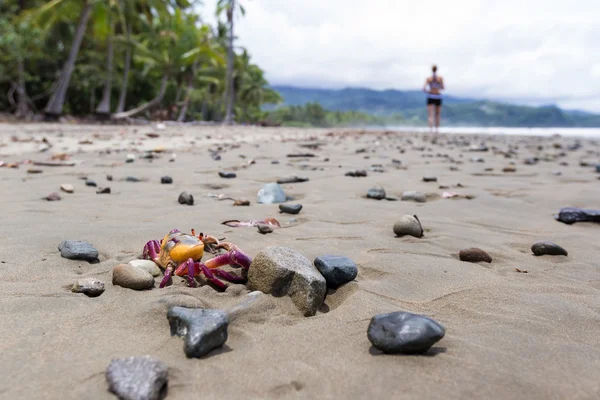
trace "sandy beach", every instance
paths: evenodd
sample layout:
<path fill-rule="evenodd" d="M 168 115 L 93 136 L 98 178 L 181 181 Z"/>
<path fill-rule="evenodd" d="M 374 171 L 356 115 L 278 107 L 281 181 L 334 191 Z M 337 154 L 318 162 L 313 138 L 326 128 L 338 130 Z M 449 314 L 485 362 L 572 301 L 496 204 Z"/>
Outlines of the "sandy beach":
<path fill-rule="evenodd" d="M 600 225 L 592 223 L 561 224 L 552 217 L 563 207 L 599 208 L 600 183 L 594 166 L 600 161 L 598 142 L 588 138 L 424 134 L 378 131 L 196 126 L 107 126 L 52 124 L 4 124 L 0 126 L 0 160 L 9 163 L 26 160 L 49 161 L 54 154 L 67 153 L 76 165 L 63 167 L 22 164 L 17 168 L 1 168 L 2 245 L 0 249 L 0 397 L 8 399 L 111 399 L 104 372 L 113 358 L 149 355 L 169 365 L 168 399 L 208 398 L 415 399 L 600 399 L 600 294 Z M 286 246 L 311 259 L 324 254 L 346 255 L 358 264 L 357 279 L 329 293 L 314 317 L 303 317 L 288 298 L 263 295 L 232 319 L 226 346 L 201 359 L 186 358 L 181 338 L 170 335 L 166 312 L 173 305 L 230 310 L 245 299 L 250 290 L 235 284 L 222 293 L 207 285 L 192 289 L 179 276 L 168 286 L 142 292 L 112 285 L 112 267 L 139 257 L 147 240 L 160 239 L 172 228 L 204 232 L 233 242 L 253 257 L 266 246 Z M 372 348 L 366 333 L 372 315 L 403 310 L 429 316 L 445 326 L 447 335 L 424 355 L 386 355 Z M 281 185 L 286 193 L 304 206 L 299 215 L 279 214 L 278 204 L 256 204 L 256 194 L 263 185 L 293 175 L 309 177 L 307 182 Z M 99 264 L 62 258 L 57 245 L 66 239 L 89 241 L 99 252 Z M 405 214 L 417 214 L 425 231 L 424 238 L 394 237 L 393 222 Z M 368 189 L 378 186 L 399 199 L 405 190 L 429 193 L 426 203 L 366 199 Z M 275 217 L 282 227 L 264 236 L 253 227 L 231 228 L 220 223 L 229 219 L 252 220 Z M 96 299 L 70 291 L 71 286 L 82 277 L 95 277 L 106 283 L 106 291 Z M 568 256 L 533 256 L 530 245 L 539 240 L 553 241 L 568 250 Z M 494 258 L 492 264 L 460 262 L 458 251 L 472 247 L 482 248 Z M 180 192 L 189 191 L 196 201 L 192 207 L 176 202 Z M 111 194 L 96 194 L 97 187 L 87 187 L 82 178 L 93 179 L 99 187 L 111 187 Z M 219 196 L 250 200 L 250 207 L 234 207 L 232 200 L 218 200 Z M 346 172 L 367 169 L 368 177 L 348 177 Z M 220 179 L 221 170 L 236 171 L 236 179 Z M 442 192 L 453 192 L 473 198 L 442 198 Z M 60 193 L 61 201 L 41 200 L 51 192 Z M 74 185 L 74 194 L 60 192 L 60 184 Z M 161 176 L 173 177 L 173 185 L 160 184 Z M 142 158 L 146 150 L 155 150 L 153 159 Z M 469 151 L 484 143 L 490 151 Z M 133 163 L 125 163 L 128 152 L 137 156 Z M 528 166 L 523 161 L 534 156 L 540 160 Z M 311 153 L 315 157 L 287 157 L 299 153 Z M 437 176 L 437 182 L 423 182 L 427 175 Z M 502 172 L 513 161 L 516 172 Z M 219 152 L 221 160 L 211 158 L 211 149 Z M 42 173 L 27 173 L 30 168 L 42 169 Z M 128 176 L 139 178 L 140 182 L 125 181 Z"/>

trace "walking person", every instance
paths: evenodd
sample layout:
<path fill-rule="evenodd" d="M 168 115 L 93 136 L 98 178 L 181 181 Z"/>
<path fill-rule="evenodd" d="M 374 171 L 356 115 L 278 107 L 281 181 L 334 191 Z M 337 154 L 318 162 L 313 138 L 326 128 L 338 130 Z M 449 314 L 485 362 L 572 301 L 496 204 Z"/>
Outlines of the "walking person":
<path fill-rule="evenodd" d="M 442 104 L 442 95 L 441 91 L 444 90 L 444 82 L 442 77 L 437 75 L 437 65 L 432 65 L 432 76 L 427 78 L 424 85 L 423 90 L 427 95 L 428 126 L 431 132 L 435 125 L 435 132 L 437 133 L 439 129 Z"/>

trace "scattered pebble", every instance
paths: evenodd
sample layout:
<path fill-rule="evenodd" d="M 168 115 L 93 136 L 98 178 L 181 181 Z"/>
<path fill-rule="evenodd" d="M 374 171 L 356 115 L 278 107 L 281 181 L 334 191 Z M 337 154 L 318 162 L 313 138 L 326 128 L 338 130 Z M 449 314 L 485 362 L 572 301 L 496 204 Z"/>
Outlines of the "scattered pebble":
<path fill-rule="evenodd" d="M 27 173 L 32 174 L 38 174 L 43 172 L 43 170 L 34 168 L 31 168 L 27 170 Z"/>
<path fill-rule="evenodd" d="M 161 184 L 171 184 L 173 183 L 173 179 L 169 176 L 164 176 L 162 177 L 161 178 Z"/>
<path fill-rule="evenodd" d="M 298 214 L 301 210 L 304 207 L 300 204 L 281 204 L 280 203 L 279 208 L 282 213 L 293 214 Z"/>
<path fill-rule="evenodd" d="M 176 159 L 176 155 L 174 152 L 169 159 L 169 162 L 174 162 Z"/>
<path fill-rule="evenodd" d="M 376 187 L 368 190 L 367 194 L 367 198 L 375 199 L 377 200 L 381 200 L 385 198 L 386 194 L 385 190 L 381 187 Z"/>
<path fill-rule="evenodd" d="M 86 180 L 85 183 L 86 186 L 93 187 L 97 187 L 97 185 L 95 181 L 91 180 Z"/>
<path fill-rule="evenodd" d="M 200 358 L 212 351 L 223 346 L 228 338 L 228 334 L 227 330 L 229 322 L 228 315 L 222 310 L 194 308 L 187 308 L 176 306 L 169 309 L 167 316 L 170 326 L 171 336 L 176 335 L 180 337 L 184 337 L 184 352 L 188 358 Z"/>
<path fill-rule="evenodd" d="M 236 173 L 232 172 L 223 171 L 219 171 L 219 173 L 218 173 L 221 178 L 231 179 L 232 178 L 236 178 Z"/>
<path fill-rule="evenodd" d="M 150 356 L 145 356 L 141 357 L 133 357 L 112 360 L 106 371 L 105 375 L 109 385 L 109 390 L 123 400 L 158 400 L 165 397 L 168 380 L 168 368 L 166 364 L 159 360 L 151 358 Z"/>
<path fill-rule="evenodd" d="M 562 172 L 557 170 L 555 170 L 551 172 L 553 174 L 551 175 L 558 176 L 562 175 Z"/>
<path fill-rule="evenodd" d="M 423 353 L 430 349 L 433 345 L 444 337 L 445 333 L 445 328 L 436 321 L 425 316 L 400 311 L 373 316 L 369 325 L 367 335 L 369 340 L 375 348 L 384 352 L 392 354 L 398 353 L 411 354 L 416 354 Z"/>
<path fill-rule="evenodd" d="M 561 208 L 558 215 L 555 215 L 555 219 L 561 222 L 568 224 L 572 224 L 578 222 L 600 222 L 600 210 L 588 209 L 584 209 L 572 207 L 568 207 L 564 208 Z"/>
<path fill-rule="evenodd" d="M 503 168 L 503 172 L 508 173 L 516 172 L 516 168 L 513 166 L 508 166 Z"/>
<path fill-rule="evenodd" d="M 531 248 L 532 252 L 537 256 L 546 255 L 562 255 L 567 256 L 568 254 L 566 250 L 560 246 L 554 243 L 547 241 L 541 241 L 533 244 Z"/>
<path fill-rule="evenodd" d="M 127 176 L 125 179 L 126 182 L 139 182 L 142 180 L 138 178 L 133 176 Z"/>
<path fill-rule="evenodd" d="M 356 170 L 354 171 L 350 171 L 345 174 L 345 176 L 354 177 L 366 177 L 367 175 L 367 171 L 365 170 Z"/>
<path fill-rule="evenodd" d="M 140 268 L 135 267 L 129 264 L 119 264 L 113 268 L 112 281 L 113 285 L 117 285 L 126 288 L 137 290 L 142 290 L 154 288 L 154 277 L 148 272 Z"/>
<path fill-rule="evenodd" d="M 264 186 L 257 194 L 257 202 L 265 204 L 279 203 L 283 203 L 287 200 L 287 196 L 279 184 L 275 183 L 269 183 Z"/>
<path fill-rule="evenodd" d="M 336 288 L 355 279 L 358 273 L 357 265 L 350 259 L 344 256 L 330 255 L 318 256 L 314 261 L 314 265 L 324 277 L 326 281 L 327 287 L 335 289 Z"/>
<path fill-rule="evenodd" d="M 314 316 L 324 300 L 326 292 L 326 280 L 307 258 L 290 248 L 272 246 L 264 249 L 255 256 L 248 271 L 248 287 L 252 290 L 257 290 L 277 296 L 289 295 L 296 306 L 305 316 Z"/>
<path fill-rule="evenodd" d="M 42 199 L 49 201 L 59 201 L 61 200 L 61 196 L 56 192 L 53 192 L 51 193 Z"/>
<path fill-rule="evenodd" d="M 256 226 L 258 230 L 259 233 L 264 234 L 272 233 L 273 232 L 273 228 L 268 224 L 260 223 L 259 222 Z"/>
<path fill-rule="evenodd" d="M 85 260 L 89 262 L 93 262 L 98 261 L 98 257 L 99 253 L 91 244 L 85 241 L 69 240 L 64 240 L 59 244 L 58 249 L 61 253 L 61 256 L 64 258 L 76 260 Z"/>
<path fill-rule="evenodd" d="M 390 201 L 398 201 L 399 199 L 398 197 L 389 195 L 386 195 L 385 200 Z"/>
<path fill-rule="evenodd" d="M 239 200 L 235 200 L 233 204 L 235 206 L 248 206 L 250 205 L 250 201 L 248 200 L 243 200 L 237 199 Z"/>
<path fill-rule="evenodd" d="M 423 203 L 427 201 L 427 199 L 425 193 L 414 191 L 404 191 L 402 195 L 401 200 L 404 201 L 413 201 Z"/>
<path fill-rule="evenodd" d="M 100 188 L 95 192 L 98 194 L 109 194 L 111 193 L 111 189 L 110 187 L 106 187 L 104 188 Z"/>
<path fill-rule="evenodd" d="M 433 176 L 424 176 L 423 179 L 424 182 L 437 182 L 437 177 Z"/>
<path fill-rule="evenodd" d="M 135 155 L 130 153 L 126 155 L 126 161 L 127 163 L 131 163 L 135 161 L 136 157 Z"/>
<path fill-rule="evenodd" d="M 308 177 L 291 176 L 293 177 L 291 177 L 281 178 L 277 180 L 277 183 L 280 184 L 299 183 L 310 181 Z"/>
<path fill-rule="evenodd" d="M 190 205 L 190 206 L 194 204 L 194 199 L 192 195 L 189 192 L 185 191 L 179 194 L 178 201 L 180 204 L 185 204 Z"/>
<path fill-rule="evenodd" d="M 524 162 L 525 165 L 534 165 L 538 163 L 539 159 L 536 157 L 532 157 L 525 159 Z"/>
<path fill-rule="evenodd" d="M 108 181 L 112 181 L 113 180 L 113 176 L 111 175 L 107 175 L 106 178 Z"/>
<path fill-rule="evenodd" d="M 64 192 L 68 193 L 72 193 L 74 192 L 74 188 L 73 185 L 69 184 L 61 184 L 60 189 Z"/>
<path fill-rule="evenodd" d="M 161 275 L 161 271 L 154 261 L 150 260 L 138 259 L 134 260 L 132 260 L 128 262 L 128 264 L 141 269 L 149 273 L 154 277 L 160 276 Z"/>
<path fill-rule="evenodd" d="M 315 154 L 309 153 L 295 153 L 291 154 L 288 154 L 287 157 L 292 158 L 310 158 L 315 157 Z"/>
<path fill-rule="evenodd" d="M 461 261 L 470 262 L 475 263 L 483 261 L 488 263 L 492 263 L 492 259 L 490 255 L 484 251 L 478 248 L 467 248 L 469 249 L 464 249 L 459 252 L 459 257 Z"/>
<path fill-rule="evenodd" d="M 420 238 L 423 236 L 423 229 L 421 223 L 416 215 L 403 215 L 398 221 L 394 223 L 393 232 L 398 236 L 403 236 L 408 235 Z"/>
<path fill-rule="evenodd" d="M 71 290 L 75 293 L 82 293 L 90 297 L 98 297 L 104 292 L 105 288 L 105 284 L 101 281 L 95 278 L 84 278 L 79 280 L 76 284 L 74 284 Z"/>

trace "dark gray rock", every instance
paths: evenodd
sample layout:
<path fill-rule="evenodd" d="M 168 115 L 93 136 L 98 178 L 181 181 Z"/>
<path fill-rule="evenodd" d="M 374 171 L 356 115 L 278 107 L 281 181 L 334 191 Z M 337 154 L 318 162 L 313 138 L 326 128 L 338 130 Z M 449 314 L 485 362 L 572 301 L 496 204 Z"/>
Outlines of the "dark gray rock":
<path fill-rule="evenodd" d="M 171 184 L 173 183 L 173 179 L 169 176 L 164 176 L 162 177 L 161 178 L 161 184 Z"/>
<path fill-rule="evenodd" d="M 314 261 L 315 266 L 326 280 L 327 286 L 334 289 L 355 279 L 358 273 L 357 265 L 350 259 L 348 257 L 335 255 L 324 255 L 316 258 Z"/>
<path fill-rule="evenodd" d="M 84 260 L 92 262 L 98 260 L 98 252 L 90 243 L 83 241 L 65 240 L 59 244 L 58 249 L 60 251 L 63 258 L 72 259 Z"/>
<path fill-rule="evenodd" d="M 264 186 L 257 194 L 257 202 L 265 204 L 282 203 L 286 201 L 287 197 L 285 193 L 279 184 L 275 183 L 269 183 Z"/>
<path fill-rule="evenodd" d="M 433 176 L 424 176 L 423 179 L 424 182 L 437 182 L 437 177 Z"/>
<path fill-rule="evenodd" d="M 97 279 L 93 278 L 85 278 L 78 280 L 77 284 L 74 284 L 71 290 L 75 293 L 82 293 L 90 297 L 98 297 L 104 292 L 105 288 L 105 284 L 101 281 Z"/>
<path fill-rule="evenodd" d="M 600 164 L 597 164 L 595 168 L 596 172 L 600 173 Z"/>
<path fill-rule="evenodd" d="M 190 206 L 194 204 L 194 199 L 192 195 L 189 192 L 185 191 L 179 194 L 178 201 L 180 204 L 185 204 L 190 205 Z"/>
<path fill-rule="evenodd" d="M 345 174 L 345 176 L 356 177 L 366 177 L 367 175 L 367 171 L 365 170 L 356 170 L 354 171 L 350 171 Z"/>
<path fill-rule="evenodd" d="M 560 209 L 559 214 L 555 215 L 555 219 L 561 222 L 568 224 L 572 224 L 578 222 L 600 222 L 600 210 L 585 209 L 570 207 Z"/>
<path fill-rule="evenodd" d="M 113 176 L 111 175 L 107 175 L 106 178 L 108 181 L 112 181 L 113 180 Z"/>
<path fill-rule="evenodd" d="M 546 255 L 562 255 L 567 256 L 568 254 L 566 250 L 560 246 L 554 243 L 547 241 L 541 241 L 533 244 L 531 248 L 532 252 L 537 256 Z"/>
<path fill-rule="evenodd" d="M 141 182 L 141 179 L 138 178 L 133 176 L 127 176 L 125 179 L 126 182 Z"/>
<path fill-rule="evenodd" d="M 169 309 L 167 316 L 170 325 L 171 335 L 176 335 L 184 338 L 184 352 L 188 358 L 199 358 L 224 345 L 228 337 L 227 329 L 229 322 L 228 316 L 223 310 L 186 308 L 176 306 Z"/>
<path fill-rule="evenodd" d="M 394 224 L 393 228 L 393 232 L 398 236 L 403 236 L 408 235 L 420 238 L 423 236 L 423 229 L 421 223 L 416 215 L 404 215 Z"/>
<path fill-rule="evenodd" d="M 280 203 L 279 208 L 282 213 L 293 214 L 298 214 L 301 210 L 304 207 L 300 204 L 281 204 Z"/>
<path fill-rule="evenodd" d="M 219 171 L 219 173 L 218 173 L 221 178 L 230 179 L 235 178 L 237 177 L 236 173 L 232 172 L 224 171 Z"/>
<path fill-rule="evenodd" d="M 113 285 L 117 285 L 126 288 L 136 290 L 144 290 L 153 288 L 155 283 L 154 278 L 151 273 L 129 264 L 119 264 L 113 268 L 112 279 Z"/>
<path fill-rule="evenodd" d="M 256 226 L 258 230 L 259 233 L 264 234 L 271 233 L 273 232 L 273 228 L 270 225 L 262 223 L 258 223 Z"/>
<path fill-rule="evenodd" d="M 91 180 L 86 180 L 85 182 L 86 186 L 95 187 L 97 187 L 97 185 L 95 181 Z"/>
<path fill-rule="evenodd" d="M 293 177 L 289 177 L 283 178 L 278 179 L 277 182 L 279 184 L 300 183 L 309 181 L 309 177 L 304 177 L 294 176 Z"/>
<path fill-rule="evenodd" d="M 157 400 L 163 398 L 168 382 L 168 368 L 166 364 L 161 361 L 147 356 L 141 357 L 133 357 L 112 360 L 106 371 L 105 375 L 109 385 L 109 390 L 123 400 Z"/>
<path fill-rule="evenodd" d="M 459 257 L 461 261 L 470 262 L 475 263 L 483 261 L 484 262 L 491 263 L 492 259 L 490 255 L 484 251 L 478 248 L 467 248 L 469 249 L 464 249 L 459 252 Z"/>
<path fill-rule="evenodd" d="M 326 280 L 306 257 L 289 248 L 272 246 L 264 249 L 255 256 L 248 271 L 248 287 L 252 290 L 258 290 L 278 297 L 288 295 L 299 310 L 306 316 L 314 315 L 323 302 L 326 294 Z"/>
<path fill-rule="evenodd" d="M 444 337 L 445 333 L 445 328 L 436 321 L 425 316 L 404 312 L 391 312 L 393 313 L 382 314 L 372 317 L 367 334 L 369 340 L 375 348 L 384 352 L 393 354 L 395 353 L 414 354 L 423 353 L 430 349 L 433 345 Z"/>
<path fill-rule="evenodd" d="M 368 190 L 367 194 L 367 198 L 375 199 L 377 200 L 381 200 L 385 198 L 386 194 L 385 190 L 381 187 L 376 187 Z"/>
<path fill-rule="evenodd" d="M 111 188 L 109 187 L 105 187 L 107 188 L 100 188 L 95 192 L 98 194 L 110 194 L 111 192 Z"/>

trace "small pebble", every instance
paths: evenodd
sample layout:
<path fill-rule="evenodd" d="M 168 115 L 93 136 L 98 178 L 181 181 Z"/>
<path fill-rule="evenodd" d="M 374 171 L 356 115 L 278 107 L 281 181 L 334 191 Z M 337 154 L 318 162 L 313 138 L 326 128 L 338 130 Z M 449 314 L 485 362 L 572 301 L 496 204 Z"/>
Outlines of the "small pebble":
<path fill-rule="evenodd" d="M 112 181 L 113 180 L 113 176 L 111 175 L 107 175 L 106 178 L 108 181 Z"/>
<path fill-rule="evenodd" d="M 176 306 L 169 309 L 167 316 L 170 326 L 171 336 L 175 336 L 184 337 L 184 352 L 188 358 L 200 358 L 212 351 L 223 346 L 227 340 L 228 336 L 227 327 L 228 329 L 229 319 L 227 313 L 221 310 L 194 308 L 187 308 Z"/>
<path fill-rule="evenodd" d="M 98 194 L 109 194 L 111 193 L 111 189 L 110 187 L 106 187 L 104 188 L 100 188 L 95 192 Z"/>
<path fill-rule="evenodd" d="M 139 182 L 142 180 L 138 178 L 133 176 L 127 176 L 125 179 L 126 182 Z"/>
<path fill-rule="evenodd" d="M 51 193 L 42 199 L 49 201 L 60 201 L 61 199 L 60 195 L 58 193 L 54 192 Z"/>
<path fill-rule="evenodd" d="M 104 292 L 105 288 L 105 284 L 101 281 L 97 279 L 93 278 L 85 278 L 78 280 L 77 284 L 74 284 L 71 290 L 75 293 L 83 293 L 89 297 L 98 297 Z"/>
<path fill-rule="evenodd" d="M 34 168 L 31 168 L 27 170 L 27 173 L 34 174 L 38 174 L 43 172 L 43 170 Z"/>
<path fill-rule="evenodd" d="M 127 154 L 126 158 L 126 162 L 129 163 L 131 163 L 135 161 L 136 157 L 135 155 L 130 153 L 131 154 Z"/>
<path fill-rule="evenodd" d="M 133 266 L 129 264 L 119 264 L 113 268 L 112 277 L 112 284 L 135 290 L 142 290 L 154 288 L 154 277 L 148 272 L 142 269 Z"/>
<path fill-rule="evenodd" d="M 172 154 L 171 155 L 171 156 L 169 160 L 169 162 L 174 162 L 176 159 L 176 154 L 174 153 Z"/>
<path fill-rule="evenodd" d="M 162 177 L 161 178 L 161 184 L 171 184 L 173 183 L 173 179 L 169 176 L 164 176 Z"/>
<path fill-rule="evenodd" d="M 475 263 L 483 261 L 488 263 L 492 263 L 492 259 L 490 255 L 484 251 L 478 248 L 467 248 L 469 249 L 464 249 L 459 252 L 459 257 L 461 261 L 470 262 Z"/>
<path fill-rule="evenodd" d="M 390 201 L 398 201 L 399 199 L 398 197 L 389 195 L 386 195 L 385 200 Z"/>
<path fill-rule="evenodd" d="M 300 204 L 281 204 L 280 203 L 279 208 L 282 213 L 293 214 L 298 214 L 301 210 L 303 206 Z"/>
<path fill-rule="evenodd" d="M 367 171 L 365 170 L 357 170 L 355 171 L 350 171 L 345 174 L 345 176 L 356 177 L 366 177 L 367 175 Z"/>
<path fill-rule="evenodd" d="M 437 182 L 437 177 L 433 176 L 424 176 L 423 179 L 424 182 Z"/>
<path fill-rule="evenodd" d="M 248 200 L 243 200 L 239 199 L 234 201 L 233 206 L 248 206 L 250 205 L 250 201 Z"/>
<path fill-rule="evenodd" d="M 237 174 L 233 172 L 223 171 L 219 171 L 219 173 L 218 173 L 221 178 L 229 179 L 236 178 Z"/>
<path fill-rule="evenodd" d="M 85 241 L 69 240 L 64 240 L 59 244 L 58 249 L 61 253 L 61 256 L 64 258 L 76 260 L 85 260 L 91 262 L 97 261 L 99 253 L 91 244 Z"/>
<path fill-rule="evenodd" d="M 168 382 L 168 368 L 166 364 L 159 360 L 151 358 L 149 355 L 142 357 L 132 357 L 121 359 L 113 359 L 106 371 L 105 376 L 109 385 L 109 390 L 123 400 L 158 400 L 164 398 Z"/>
<path fill-rule="evenodd" d="M 260 223 L 256 225 L 259 232 L 259 233 L 263 234 L 272 233 L 273 231 L 272 227 L 269 225 Z"/>
<path fill-rule="evenodd" d="M 427 201 L 426 195 L 424 193 L 415 191 L 404 191 L 402 195 L 401 200 L 404 201 L 413 201 L 423 203 Z"/>
<path fill-rule="evenodd" d="M 357 265 L 352 260 L 345 256 L 329 255 L 318 256 L 314 261 L 314 265 L 324 277 L 327 283 L 327 287 L 335 289 L 336 288 L 355 279 L 358 273 Z"/>
<path fill-rule="evenodd" d="M 149 273 L 154 277 L 160 276 L 161 275 L 161 271 L 154 261 L 150 260 L 138 259 L 134 260 L 131 260 L 128 264 L 141 269 Z"/>
<path fill-rule="evenodd" d="M 430 349 L 433 345 L 444 337 L 445 333 L 445 328 L 436 321 L 425 316 L 400 311 L 390 313 L 377 315 L 372 318 L 368 328 L 367 335 L 369 340 L 375 348 L 386 353 L 394 354 L 398 353 L 411 354 L 416 354 L 423 353 Z"/>
<path fill-rule="evenodd" d="M 291 177 L 281 178 L 277 180 L 277 183 L 280 184 L 299 183 L 310 181 L 308 177 L 291 176 L 293 177 Z"/>
<path fill-rule="evenodd" d="M 423 229 L 421 223 L 416 215 L 404 215 L 394 224 L 393 228 L 393 232 L 398 236 L 403 236 L 408 235 L 420 238 L 423 236 Z"/>
<path fill-rule="evenodd" d="M 375 199 L 377 200 L 381 200 L 385 198 L 386 194 L 385 190 L 381 187 L 376 187 L 368 190 L 367 194 L 367 198 Z"/>
<path fill-rule="evenodd" d="M 508 166 L 503 168 L 503 172 L 509 173 L 516 172 L 516 168 L 513 166 Z"/>
<path fill-rule="evenodd" d="M 560 246 L 554 243 L 547 241 L 541 241 L 533 244 L 531 248 L 532 252 L 537 256 L 546 255 L 562 255 L 567 256 L 568 252 Z"/>
<path fill-rule="evenodd" d="M 97 187 L 97 185 L 95 181 L 91 180 L 86 180 L 85 182 L 86 186 L 95 187 Z"/>
<path fill-rule="evenodd" d="M 73 185 L 69 184 L 61 184 L 60 189 L 65 192 L 68 193 L 72 193 L 74 192 L 74 188 Z"/>
<path fill-rule="evenodd" d="M 190 205 L 190 206 L 194 204 L 194 199 L 192 195 L 186 191 L 185 191 L 179 194 L 178 201 L 180 204 L 185 204 Z"/>

